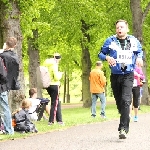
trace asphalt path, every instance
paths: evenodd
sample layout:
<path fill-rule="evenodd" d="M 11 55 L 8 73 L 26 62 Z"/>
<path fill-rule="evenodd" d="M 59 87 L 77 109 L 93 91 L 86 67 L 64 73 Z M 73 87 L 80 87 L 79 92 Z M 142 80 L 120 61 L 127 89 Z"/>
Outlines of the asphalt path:
<path fill-rule="evenodd" d="M 119 121 L 117 118 L 117 120 L 107 121 L 99 123 L 88 124 L 71 127 L 70 128 L 57 131 L 55 131 L 43 134 L 39 134 L 23 139 L 19 139 L 4 141 L 0 142 L 0 150 L 150 150 L 150 113 L 146 113 L 148 114 L 143 114 L 139 115 L 139 120 L 140 121 L 136 122 L 131 121 L 130 126 L 130 131 L 128 135 L 127 139 L 119 139 L 117 130 Z"/>

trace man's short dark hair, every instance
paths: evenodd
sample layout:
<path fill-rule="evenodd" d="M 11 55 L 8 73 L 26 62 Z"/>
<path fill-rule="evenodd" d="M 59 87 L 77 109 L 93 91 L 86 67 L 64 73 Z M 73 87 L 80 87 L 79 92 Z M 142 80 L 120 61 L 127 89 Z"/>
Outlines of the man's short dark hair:
<path fill-rule="evenodd" d="M 15 47 L 17 43 L 17 39 L 14 37 L 9 37 L 8 39 L 7 37 L 6 44 L 9 48 L 14 48 Z"/>
<path fill-rule="evenodd" d="M 101 66 L 102 64 L 102 62 L 101 61 L 97 61 L 96 64 L 96 66 Z"/>

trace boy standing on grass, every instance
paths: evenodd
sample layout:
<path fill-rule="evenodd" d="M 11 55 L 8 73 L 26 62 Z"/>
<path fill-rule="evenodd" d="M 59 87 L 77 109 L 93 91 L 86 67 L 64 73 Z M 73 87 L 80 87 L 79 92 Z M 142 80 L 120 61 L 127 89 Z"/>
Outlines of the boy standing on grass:
<path fill-rule="evenodd" d="M 96 64 L 96 68 L 91 71 L 90 74 L 89 81 L 90 79 L 90 91 L 92 95 L 92 104 L 91 111 L 92 115 L 90 116 L 95 117 L 96 117 L 96 103 L 98 98 L 100 98 L 101 104 L 101 112 L 100 114 L 102 118 L 106 118 L 105 113 L 106 100 L 105 95 L 105 91 L 106 77 L 104 76 L 104 72 L 101 70 L 103 66 L 102 62 L 101 61 L 97 61 Z"/>

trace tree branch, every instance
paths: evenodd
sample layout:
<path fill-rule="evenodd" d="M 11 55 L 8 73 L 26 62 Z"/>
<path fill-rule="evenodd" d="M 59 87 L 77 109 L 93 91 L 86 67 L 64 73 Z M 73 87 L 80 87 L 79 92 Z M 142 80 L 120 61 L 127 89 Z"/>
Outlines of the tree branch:
<path fill-rule="evenodd" d="M 143 22 L 144 22 L 147 15 L 150 9 L 150 2 L 149 2 L 143 13 L 142 23 Z"/>

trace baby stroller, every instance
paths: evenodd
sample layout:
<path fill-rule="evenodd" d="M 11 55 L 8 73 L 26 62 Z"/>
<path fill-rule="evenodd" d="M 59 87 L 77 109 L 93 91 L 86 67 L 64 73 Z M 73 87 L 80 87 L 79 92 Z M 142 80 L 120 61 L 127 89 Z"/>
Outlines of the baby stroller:
<path fill-rule="evenodd" d="M 45 108 L 46 110 L 46 104 L 47 106 L 50 100 L 47 98 L 36 98 L 40 100 L 41 100 L 40 103 L 41 104 L 37 107 L 36 112 L 38 116 L 37 122 L 38 121 L 40 121 L 43 115 Z"/>

